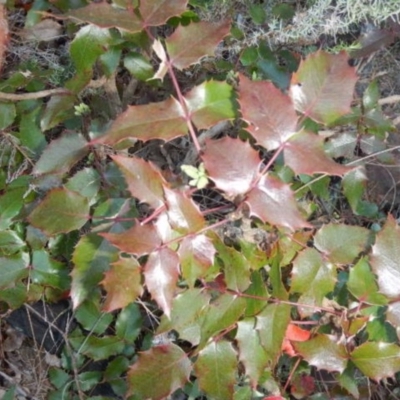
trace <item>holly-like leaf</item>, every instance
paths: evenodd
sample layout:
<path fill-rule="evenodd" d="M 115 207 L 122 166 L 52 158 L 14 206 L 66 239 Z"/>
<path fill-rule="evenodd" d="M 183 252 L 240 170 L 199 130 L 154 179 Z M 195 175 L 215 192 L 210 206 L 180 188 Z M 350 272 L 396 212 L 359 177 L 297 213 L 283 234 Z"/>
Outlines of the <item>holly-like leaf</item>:
<path fill-rule="evenodd" d="M 205 344 L 208 340 L 211 337 L 217 333 L 231 326 L 237 322 L 245 310 L 246 302 L 244 298 L 228 294 L 223 294 L 210 304 L 210 306 L 205 316 L 204 321 L 201 327 L 201 344 Z"/>
<path fill-rule="evenodd" d="M 121 354 L 125 346 L 125 342 L 119 338 L 115 336 L 106 336 L 98 337 L 94 335 L 90 335 L 86 336 L 81 336 L 73 337 L 69 338 L 72 345 L 75 349 L 88 356 L 96 361 L 106 359 L 117 354 Z"/>
<path fill-rule="evenodd" d="M 178 69 L 183 69 L 188 67 L 193 64 L 197 63 L 201 58 L 208 55 L 213 57 L 216 46 L 229 33 L 230 27 L 230 21 L 223 21 L 219 23 L 204 22 L 192 23 L 187 26 L 180 25 L 171 36 L 166 39 L 166 43 L 167 51 L 169 55 L 171 64 Z"/>
<path fill-rule="evenodd" d="M 255 216 L 264 222 L 268 222 L 273 225 L 285 226 L 293 230 L 306 227 L 310 228 L 311 226 L 302 216 L 297 206 L 293 192 L 288 185 L 280 181 L 276 178 L 272 176 L 263 176 L 258 183 L 256 187 L 251 190 L 247 197 L 246 202 L 249 206 L 251 215 Z"/>
<path fill-rule="evenodd" d="M 44 150 L 40 158 L 37 162 L 32 172 L 34 174 L 41 174 L 53 172 L 62 174 L 70 170 L 72 166 L 84 157 L 88 152 L 87 143 L 81 134 L 70 133 L 50 142 L 48 147 Z"/>
<path fill-rule="evenodd" d="M 298 301 L 300 305 L 298 309 L 302 316 L 308 316 L 317 311 L 307 307 L 301 307 L 301 304 L 317 307 L 322 306 L 322 301 L 327 294 L 332 291 L 336 282 L 336 268 L 332 263 L 325 261 L 319 253 L 314 248 L 305 248 L 296 258 L 293 263 L 291 293 L 302 293 Z"/>
<path fill-rule="evenodd" d="M 114 144 L 128 138 L 146 141 L 153 139 L 169 140 L 186 134 L 187 128 L 182 107 L 176 99 L 172 97 L 164 101 L 142 105 L 129 106 L 126 111 L 119 115 L 110 128 L 103 136 L 92 141 L 92 143 Z"/>
<path fill-rule="evenodd" d="M 152 208 L 156 209 L 160 207 L 164 204 L 164 191 L 163 189 L 167 184 L 159 171 L 151 163 L 135 157 L 128 157 L 116 155 L 112 157 L 113 160 L 124 175 L 126 181 L 131 194 L 142 202 L 149 204 Z"/>
<path fill-rule="evenodd" d="M 210 239 L 204 235 L 197 235 L 193 236 L 187 236 L 181 241 L 178 252 L 183 277 L 187 282 L 190 287 L 194 287 L 196 280 L 204 276 L 208 269 L 214 263 L 214 256 L 216 251 Z"/>
<path fill-rule="evenodd" d="M 143 290 L 141 283 L 141 272 L 139 263 L 133 258 L 120 258 L 118 261 L 112 264 L 110 270 L 105 272 L 105 277 L 100 283 L 103 285 L 107 293 L 107 296 L 103 308 L 105 311 L 110 312 L 120 308 L 124 308 L 142 294 Z"/>
<path fill-rule="evenodd" d="M 400 296 L 400 265 L 398 261 L 400 258 L 400 249 L 399 245 L 400 241 L 400 229 L 395 220 L 390 214 L 382 230 L 377 235 L 375 244 L 372 249 L 372 254 L 370 258 L 370 263 L 378 281 L 379 292 L 390 298 L 396 298 Z"/>
<path fill-rule="evenodd" d="M 27 253 L 20 253 L 7 257 L 0 257 L 1 272 L 0 277 L 0 288 L 4 289 L 10 286 L 14 287 L 16 282 L 17 281 L 28 276 L 29 254 Z"/>
<path fill-rule="evenodd" d="M 148 254 L 161 245 L 161 240 L 155 226 L 151 224 L 143 225 L 137 223 L 130 229 L 120 234 L 108 233 L 100 233 L 100 235 L 106 239 L 112 244 L 122 251 L 128 253 L 136 255 L 138 257 Z"/>
<path fill-rule="evenodd" d="M 250 125 L 245 129 L 248 130 L 260 145 L 269 150 L 273 150 L 277 148 L 291 137 L 295 133 L 298 119 L 291 100 L 289 96 L 285 95 L 270 82 L 251 81 L 243 75 L 240 75 L 240 81 L 238 99 L 243 119 Z"/>
<path fill-rule="evenodd" d="M 341 224 L 336 224 L 330 223 L 320 228 L 314 237 L 314 244 L 317 249 L 325 255 L 326 259 L 332 263 L 345 264 L 353 263 L 354 259 L 363 251 L 365 251 L 368 245 L 370 233 L 366 228 Z"/>
<path fill-rule="evenodd" d="M 390 303 L 388 306 L 386 313 L 386 317 L 387 321 L 391 324 L 397 329 L 400 327 L 400 301 L 395 301 L 397 302 Z"/>
<path fill-rule="evenodd" d="M 171 307 L 179 275 L 179 259 L 177 253 L 168 248 L 163 248 L 150 254 L 144 268 L 145 283 L 152 297 L 158 304 L 165 314 L 170 318 L 171 314 Z"/>
<path fill-rule="evenodd" d="M 311 118 L 318 122 L 329 124 L 341 116 L 351 112 L 350 106 L 353 99 L 354 88 L 357 80 L 357 76 L 354 67 L 349 66 L 348 61 L 348 55 L 344 51 L 339 54 L 334 54 L 320 51 L 309 55 L 306 59 L 302 61 L 297 72 L 292 76 L 290 93 L 296 109 L 306 116 Z"/>
<path fill-rule="evenodd" d="M 331 175 L 341 176 L 350 171 L 350 168 L 336 163 L 328 157 L 324 150 L 323 145 L 324 139 L 314 134 L 303 131 L 291 137 L 289 141 L 285 143 L 284 152 L 285 163 L 297 174 L 303 174 L 312 175 L 316 173 L 325 173 Z"/>
<path fill-rule="evenodd" d="M 148 350 L 139 353 L 137 361 L 131 366 L 127 376 L 129 391 L 128 395 L 135 395 L 139 398 L 146 399 L 160 400 L 165 398 L 174 391 L 184 386 L 189 378 L 191 370 L 191 363 L 187 356 L 179 347 L 172 343 L 166 343 L 166 344 L 155 346 Z"/>
<path fill-rule="evenodd" d="M 125 10 L 109 4 L 110 3 L 90 3 L 88 6 L 71 10 L 64 15 L 80 22 L 84 22 L 103 28 L 116 28 L 133 33 L 138 32 L 142 29 L 142 23 L 133 11 L 134 10 Z"/>
<path fill-rule="evenodd" d="M 267 352 L 273 364 L 275 364 L 281 352 L 282 345 L 288 325 L 290 321 L 290 306 L 286 304 L 268 304 L 260 314 L 256 317 L 257 321 L 256 328 L 259 333 L 261 342 L 264 348 Z"/>
<path fill-rule="evenodd" d="M 143 20 L 143 27 L 164 25 L 171 17 L 177 16 L 181 14 L 186 11 L 188 0 L 175 0 L 172 2 L 168 0 L 147 0 L 140 3 L 140 14 Z"/>
<path fill-rule="evenodd" d="M 116 331 L 116 335 L 120 338 L 131 343 L 135 341 L 141 332 L 143 324 L 143 320 L 139 306 L 135 303 L 131 303 L 122 309 L 117 318 L 115 325 Z"/>
<path fill-rule="evenodd" d="M 349 278 L 347 284 L 348 289 L 351 293 L 354 296 L 360 301 L 364 303 L 382 305 L 386 304 L 387 300 L 385 296 L 378 292 L 379 289 L 374 274 L 373 274 L 369 265 L 365 258 L 361 258 L 350 270 L 349 274 Z"/>
<path fill-rule="evenodd" d="M 75 100 L 75 96 L 71 95 L 54 95 L 46 104 L 44 111 L 41 117 L 40 126 L 41 130 L 44 131 L 48 130 L 56 126 L 61 122 L 65 121 L 73 116 L 73 108 Z M 90 74 L 88 78 L 90 80 Z"/>
<path fill-rule="evenodd" d="M 165 316 L 162 317 L 160 324 L 157 330 L 157 334 L 168 332 L 172 329 L 179 333 L 179 338 L 187 341 L 191 343 L 195 346 L 200 343 L 201 328 L 210 300 L 209 294 L 201 290 L 202 289 L 189 289 L 179 294 L 173 299 L 172 308 L 170 319 Z"/>
<path fill-rule="evenodd" d="M 74 265 L 72 273 L 71 296 L 73 302 L 74 308 L 78 307 L 84 300 L 91 297 L 96 291 L 94 290 L 102 279 L 104 272 L 108 270 L 111 263 L 118 260 L 118 251 L 105 240 L 101 237 L 95 234 L 90 234 L 81 238 L 74 251 L 72 260 Z"/>
<path fill-rule="evenodd" d="M 216 400 L 224 400 L 233 398 L 234 386 L 236 382 L 237 366 L 237 355 L 231 343 L 225 340 L 210 342 L 207 347 L 200 351 L 199 355 L 194 367 L 198 380 L 200 389 L 212 398 Z"/>
<path fill-rule="evenodd" d="M 86 223 L 89 218 L 89 208 L 88 199 L 77 193 L 64 188 L 57 188 L 48 192 L 45 197 L 31 213 L 28 218 L 29 222 L 35 227 L 40 229 L 45 233 L 50 236 L 62 233 L 66 233 L 80 228 Z"/>
<path fill-rule="evenodd" d="M 211 81 L 207 81 L 195 87 L 189 92 L 185 94 L 185 99 L 188 106 L 190 117 L 198 129 L 206 129 L 218 123 L 235 117 L 235 111 L 232 96 L 232 87 L 225 82 Z"/>
<path fill-rule="evenodd" d="M 197 232 L 205 227 L 205 220 L 198 208 L 195 204 L 192 199 L 188 198 L 186 194 L 177 190 L 172 190 L 164 188 L 168 212 L 167 212 L 170 223 L 174 230 L 184 234 L 193 233 Z"/>
<path fill-rule="evenodd" d="M 376 342 L 366 342 L 353 351 L 350 356 L 351 361 L 360 369 L 362 373 L 368 377 L 377 381 L 386 378 L 393 377 L 400 369 L 400 347 L 397 345 L 392 343 Z"/>
<path fill-rule="evenodd" d="M 334 336 L 320 334 L 310 340 L 302 342 L 297 341 L 293 341 L 292 344 L 295 349 L 309 364 L 314 366 L 319 369 L 323 369 L 329 371 L 334 371 L 343 372 L 347 365 L 348 359 L 349 357 L 347 353 L 346 348 L 343 344 L 338 343 L 337 338 Z"/>
<path fill-rule="evenodd" d="M 217 187 L 222 190 L 228 195 L 233 197 L 248 192 L 257 177 L 261 160 L 257 152 L 252 148 L 248 142 L 244 143 L 238 139 L 233 139 L 228 136 L 218 140 L 207 140 L 206 147 L 202 158 L 210 178 L 214 181 Z"/>
<path fill-rule="evenodd" d="M 239 359 L 245 368 L 246 374 L 250 379 L 251 384 L 254 389 L 256 387 L 263 372 L 268 365 L 269 355 L 261 344 L 259 333 L 255 328 L 256 318 L 249 318 L 238 322 L 238 327 L 236 337 L 239 350 Z"/>

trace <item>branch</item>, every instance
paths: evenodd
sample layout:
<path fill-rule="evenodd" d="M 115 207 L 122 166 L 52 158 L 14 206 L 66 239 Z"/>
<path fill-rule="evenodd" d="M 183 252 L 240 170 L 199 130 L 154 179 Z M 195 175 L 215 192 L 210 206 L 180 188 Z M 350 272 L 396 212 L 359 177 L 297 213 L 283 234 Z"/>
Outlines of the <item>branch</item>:
<path fill-rule="evenodd" d="M 0 92 L 0 100 L 18 101 L 27 100 L 32 100 L 41 98 L 53 95 L 67 95 L 72 93 L 69 90 L 61 88 L 56 88 L 58 89 L 53 89 L 45 90 L 37 92 L 25 93 L 18 94 L 12 93 L 8 93 Z"/>

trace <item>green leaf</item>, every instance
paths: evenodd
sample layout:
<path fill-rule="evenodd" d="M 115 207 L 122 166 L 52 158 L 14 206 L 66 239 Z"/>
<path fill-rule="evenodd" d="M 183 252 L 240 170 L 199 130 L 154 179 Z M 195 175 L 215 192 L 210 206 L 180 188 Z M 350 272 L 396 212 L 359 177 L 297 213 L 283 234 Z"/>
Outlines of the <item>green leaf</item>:
<path fill-rule="evenodd" d="M 376 282 L 376 278 L 372 272 L 368 263 L 365 258 L 361 258 L 350 270 L 349 277 L 347 284 L 348 290 L 361 302 L 370 304 L 383 305 L 387 303 L 387 300 L 385 296 L 378 292 L 378 286 Z"/>
<path fill-rule="evenodd" d="M 66 372 L 60 369 L 56 368 L 50 368 L 49 372 L 49 376 L 51 384 L 56 388 L 59 389 L 66 386 L 67 384 L 71 379 L 70 375 Z"/>
<path fill-rule="evenodd" d="M 333 291 L 336 280 L 336 268 L 332 263 L 325 261 L 319 253 L 314 248 L 307 248 L 299 253 L 298 257 L 294 260 L 292 274 L 292 280 L 291 293 L 301 293 L 298 303 L 313 306 L 316 308 L 322 306 L 323 299 L 329 292 Z M 299 311 L 302 316 L 309 316 L 318 310 L 300 306 Z"/>
<path fill-rule="evenodd" d="M 2 130 L 6 128 L 12 124 L 16 116 L 16 109 L 14 104 L 10 103 L 8 103 L 0 102 L 0 129 Z"/>
<path fill-rule="evenodd" d="M 264 23 L 266 19 L 266 6 L 262 4 L 250 4 L 249 9 L 249 13 L 253 21 L 256 25 L 260 25 Z"/>
<path fill-rule="evenodd" d="M 89 208 L 88 199 L 75 192 L 62 188 L 57 188 L 48 192 L 46 196 L 31 213 L 28 218 L 29 222 L 35 227 L 40 229 L 48 235 L 51 236 L 56 234 L 69 232 L 80 228 L 86 223 L 89 218 Z"/>
<path fill-rule="evenodd" d="M 77 378 L 79 380 L 80 390 L 84 391 L 88 391 L 93 388 L 96 384 L 100 382 L 102 376 L 102 372 L 100 371 L 86 371 L 81 373 L 80 373 Z"/>
<path fill-rule="evenodd" d="M 241 63 L 245 66 L 248 66 L 256 62 L 256 61 L 258 57 L 258 51 L 256 47 L 246 47 L 248 48 L 244 49 L 240 57 L 240 59 Z"/>
<path fill-rule="evenodd" d="M 76 173 L 73 177 L 69 179 L 65 186 L 67 188 L 72 191 L 79 193 L 84 197 L 88 198 L 90 206 L 96 202 L 96 196 L 101 186 L 101 178 L 98 172 L 93 168 L 84 168 Z"/>
<path fill-rule="evenodd" d="M 141 314 L 140 309 L 137 304 L 131 303 L 122 310 L 119 314 L 117 318 L 115 327 L 116 329 L 116 335 L 120 338 L 129 343 L 133 343 L 139 335 L 141 331 L 142 327 L 143 319 Z"/>
<path fill-rule="evenodd" d="M 257 320 L 256 329 L 259 335 L 261 343 L 273 364 L 276 363 L 281 353 L 281 349 L 286 330 L 290 320 L 290 306 L 285 304 L 268 304 L 260 314 L 256 318 Z"/>
<path fill-rule="evenodd" d="M 337 338 L 335 336 L 323 335 L 317 335 L 317 336 L 304 342 L 293 341 L 292 344 L 296 351 L 310 364 L 320 369 L 324 369 L 328 371 L 336 371 L 343 372 L 347 366 L 348 356 L 345 346 L 337 342 Z"/>
<path fill-rule="evenodd" d="M 139 353 L 138 359 L 130 369 L 128 373 L 129 395 L 135 394 L 139 399 L 147 399 L 160 400 L 166 397 L 171 393 L 180 388 L 188 381 L 191 370 L 191 363 L 184 352 L 177 346 L 171 343 L 167 343 L 162 345 L 153 347 L 150 350 Z"/>
<path fill-rule="evenodd" d="M 34 174 L 57 173 L 61 174 L 70 171 L 71 167 L 85 156 L 88 152 L 87 142 L 82 135 L 74 133 L 68 133 L 55 140 L 51 141 L 49 145 L 43 152 L 40 158 L 35 165 L 33 172 Z"/>
<path fill-rule="evenodd" d="M 212 336 L 225 329 L 230 327 L 237 322 L 244 312 L 246 306 L 246 302 L 244 298 L 242 298 L 228 294 L 223 294 L 210 304 L 201 327 L 201 342 L 200 346 L 206 343 Z"/>
<path fill-rule="evenodd" d="M 25 243 L 15 231 L 7 230 L 3 230 L 5 231 L 0 231 L 0 256 L 9 256 L 21 250 L 25 247 Z"/>
<path fill-rule="evenodd" d="M 74 108 L 75 96 L 71 95 L 56 95 L 51 97 L 41 117 L 40 126 L 42 131 L 46 131 L 56 126 L 60 123 L 74 116 Z"/>
<path fill-rule="evenodd" d="M 236 338 L 239 349 L 239 359 L 245 368 L 246 374 L 250 379 L 252 387 L 256 387 L 262 374 L 270 360 L 269 354 L 261 344 L 259 333 L 259 331 L 255 329 L 256 322 L 256 318 L 248 318 L 238 322 L 238 328 Z"/>
<path fill-rule="evenodd" d="M 378 106 L 378 101 L 380 97 L 380 93 L 378 83 L 376 79 L 369 83 L 369 84 L 363 95 L 363 103 L 364 109 L 368 111 L 373 109 Z"/>
<path fill-rule="evenodd" d="M 365 251 L 369 243 L 369 232 L 366 228 L 341 224 L 336 224 L 330 223 L 319 229 L 314 238 L 314 245 L 331 263 L 344 264 L 351 264 L 357 256 L 363 251 Z"/>
<path fill-rule="evenodd" d="M 228 83 L 210 80 L 205 82 L 200 85 L 196 86 L 191 90 L 185 94 L 185 98 L 188 105 L 189 113 L 192 120 L 198 129 L 206 129 L 218 123 L 219 122 L 235 118 L 236 112 L 233 101 L 233 92 L 232 88 Z"/>
<path fill-rule="evenodd" d="M 100 335 L 104 333 L 111 323 L 113 319 L 113 315 L 101 312 L 98 298 L 85 300 L 76 310 L 75 313 L 75 317 L 82 327 L 88 332 Z"/>
<path fill-rule="evenodd" d="M 73 256 L 74 267 L 71 274 L 72 278 L 71 297 L 75 308 L 79 306 L 84 300 L 93 296 L 93 291 L 101 280 L 104 272 L 108 270 L 111 263 L 117 261 L 118 257 L 118 250 L 112 246 L 105 240 L 101 237 L 95 234 L 90 234 L 81 238 L 76 247 Z"/>
<path fill-rule="evenodd" d="M 10 190 L 6 191 L 3 195 L 0 196 L 0 229 L 6 229 L 11 225 L 13 218 L 17 216 L 21 209 L 23 205 L 23 197 L 27 190 L 27 188 L 17 188 L 19 189 Z"/>
<path fill-rule="evenodd" d="M 136 52 L 132 52 L 125 56 L 123 63 L 125 68 L 135 77 L 141 81 L 145 81 L 151 78 L 154 74 L 153 66 L 150 63 L 144 56 Z"/>
<path fill-rule="evenodd" d="M 5 257 L 0 257 L 1 272 L 0 277 L 0 288 L 4 289 L 9 286 L 13 286 L 19 280 L 27 276 L 28 276 L 29 254 L 27 253 L 19 253 L 13 256 Z"/>
<path fill-rule="evenodd" d="M 205 316 L 208 311 L 208 307 L 210 300 L 210 296 L 205 292 L 200 289 L 189 289 L 179 294 L 174 299 L 172 305 L 172 309 L 170 318 L 163 316 L 157 330 L 157 334 L 165 333 L 173 329 L 179 334 L 179 338 L 187 341 L 191 343 L 195 346 L 199 344 L 200 340 L 201 329 Z"/>
<path fill-rule="evenodd" d="M 269 295 L 266 283 L 264 282 L 261 271 L 253 271 L 251 275 L 251 284 L 245 293 L 250 297 L 245 296 L 247 305 L 246 306 L 245 317 L 256 316 L 265 306 Z M 264 298 L 264 300 L 261 299 Z"/>
<path fill-rule="evenodd" d="M 93 335 L 87 336 L 69 337 L 70 342 L 74 349 L 96 361 L 106 359 L 111 356 L 121 354 L 126 344 L 119 338 L 114 336 L 107 336 L 97 337 Z"/>
<path fill-rule="evenodd" d="M 232 398 L 236 381 L 237 367 L 237 355 L 231 343 L 223 340 L 212 341 L 208 346 L 201 350 L 194 366 L 195 371 L 199 382 L 199 386 L 207 395 L 216 400 L 224 400 Z"/>
<path fill-rule="evenodd" d="M 370 258 L 370 263 L 373 271 L 376 275 L 378 280 L 379 292 L 390 298 L 398 298 L 400 295 L 400 265 L 398 261 L 400 258 L 400 249 L 399 245 L 400 241 L 400 229 L 394 218 L 389 214 L 388 218 L 382 230 L 377 234 L 375 244 L 372 249 L 372 254 Z"/>
<path fill-rule="evenodd" d="M 33 283 L 41 284 L 46 286 L 50 286 L 54 288 L 58 288 L 62 290 L 68 290 L 70 283 L 69 271 L 66 265 L 51 258 L 48 253 L 43 249 L 39 250 L 33 251 L 31 264 L 32 264 L 31 278 Z"/>
<path fill-rule="evenodd" d="M 378 381 L 385 378 L 393 377 L 395 373 L 400 370 L 400 347 L 395 344 L 380 342 L 367 342 L 356 348 L 351 354 L 350 358 L 356 366 L 356 367 L 360 369 L 363 374 L 370 378 Z"/>

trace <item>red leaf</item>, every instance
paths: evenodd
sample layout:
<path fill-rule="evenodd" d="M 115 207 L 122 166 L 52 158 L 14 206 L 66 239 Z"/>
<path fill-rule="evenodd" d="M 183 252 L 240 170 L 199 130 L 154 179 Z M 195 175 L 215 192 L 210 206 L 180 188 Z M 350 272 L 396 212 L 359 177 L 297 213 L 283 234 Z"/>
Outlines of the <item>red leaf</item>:
<path fill-rule="evenodd" d="M 103 28 L 110 28 L 115 27 L 132 33 L 142 31 L 142 23 L 132 10 L 126 10 L 115 7 L 105 2 L 97 3 L 92 2 L 88 6 L 72 10 L 65 14 L 65 15 L 82 22 L 86 22 Z"/>
<path fill-rule="evenodd" d="M 331 54 L 323 51 L 319 51 L 310 55 L 302 61 L 298 70 L 292 77 L 290 93 L 295 105 L 295 108 L 306 116 L 323 123 L 329 124 L 341 116 L 351 112 L 350 106 L 353 99 L 354 87 L 357 80 L 357 76 L 354 67 L 350 67 L 348 63 L 348 55 L 344 51 L 339 54 Z"/>
<path fill-rule="evenodd" d="M 228 195 L 233 197 L 248 192 L 258 175 L 259 166 L 261 161 L 257 152 L 252 148 L 248 142 L 245 143 L 238 139 L 233 139 L 228 136 L 218 140 L 207 140 L 206 147 L 202 157 L 207 171 L 210 177 L 215 183 L 218 188 L 222 190 Z"/>
<path fill-rule="evenodd" d="M 106 312 L 110 312 L 120 308 L 124 308 L 142 294 L 143 288 L 141 284 L 141 272 L 139 263 L 133 258 L 120 258 L 119 261 L 112 264 L 110 270 L 105 272 L 105 277 L 101 283 L 107 292 L 107 296 L 103 308 Z"/>
<path fill-rule="evenodd" d="M 282 350 L 292 357 L 296 356 L 297 354 L 292 345 L 290 341 L 306 341 L 310 338 L 311 334 L 310 331 L 304 330 L 298 327 L 297 325 L 290 323 L 288 326 L 286 331 L 284 340 L 282 344 Z"/>
<path fill-rule="evenodd" d="M 188 381 L 191 370 L 191 362 L 180 348 L 172 343 L 167 343 L 159 346 L 155 346 L 148 350 L 139 353 L 138 359 L 131 367 L 128 373 L 128 377 L 129 395 L 135 394 L 137 398 L 159 400 L 163 399 L 176 390 L 182 387 Z"/>
<path fill-rule="evenodd" d="M 239 96 L 238 100 L 240 104 L 243 118 L 250 125 L 245 129 L 249 131 L 259 144 L 269 150 L 275 149 L 285 142 L 295 133 L 298 119 L 292 101 L 289 96 L 285 95 L 270 82 L 252 81 L 240 74 Z"/>
<path fill-rule="evenodd" d="M 190 199 L 182 192 L 170 190 L 165 187 L 165 194 L 167 202 L 169 220 L 172 227 L 179 232 L 185 234 L 198 232 L 200 230 L 205 226 L 205 220 L 198 208 L 191 199 Z"/>
<path fill-rule="evenodd" d="M 114 144 L 128 138 L 134 138 L 145 141 L 156 139 L 169 140 L 186 134 L 187 130 L 187 126 L 184 117 L 184 113 L 181 106 L 177 100 L 172 97 L 164 101 L 142 105 L 129 106 L 126 111 L 119 115 L 105 135 L 92 141 L 93 144 L 101 143 L 106 144 Z"/>
<path fill-rule="evenodd" d="M 291 382 L 291 394 L 297 399 L 301 399 L 311 395 L 315 390 L 315 382 L 313 377 L 308 375 L 302 374 L 300 375 L 296 375 L 295 377 Z"/>
<path fill-rule="evenodd" d="M 103 237 L 122 251 L 128 253 L 133 254 L 139 257 L 148 254 L 161 245 L 161 240 L 155 225 L 143 225 L 137 224 L 125 232 L 120 234 L 108 233 L 100 233 L 99 235 Z"/>
<path fill-rule="evenodd" d="M 270 176 L 263 176 L 260 180 L 255 188 L 250 191 L 246 201 L 250 208 L 251 215 L 258 217 L 264 222 L 268 222 L 274 225 L 286 226 L 293 230 L 300 228 L 311 226 L 301 215 L 296 202 L 290 186 L 281 182 L 277 178 Z"/>
<path fill-rule="evenodd" d="M 324 139 L 314 134 L 302 131 L 294 136 L 285 144 L 284 155 L 286 164 L 297 174 L 303 174 L 312 175 L 316 173 L 325 173 L 331 175 L 341 176 L 350 171 L 351 168 L 335 163 L 325 152 L 323 146 Z"/>
<path fill-rule="evenodd" d="M 230 32 L 230 22 L 224 20 L 219 23 L 213 23 L 204 21 L 197 23 L 192 23 L 187 26 L 180 25 L 171 36 L 166 39 L 166 44 L 171 63 L 178 69 L 183 69 L 188 67 L 193 64 L 197 63 L 201 58 L 208 55 L 213 57 L 215 49 L 220 41 Z"/>
<path fill-rule="evenodd" d="M 150 254 L 144 269 L 144 272 L 146 285 L 152 297 L 158 304 L 165 314 L 170 318 L 172 301 L 174 296 L 176 284 L 179 276 L 179 259 L 177 253 L 168 248 L 163 248 Z"/>
<path fill-rule="evenodd" d="M 171 17 L 179 15 L 186 11 L 188 0 L 176 0 L 172 1 L 168 0 L 147 0 L 140 2 L 140 14 L 143 20 L 143 27 L 153 26 L 157 26 L 165 24 Z"/>
<path fill-rule="evenodd" d="M 148 203 L 152 208 L 156 209 L 160 207 L 164 204 L 164 188 L 167 184 L 158 170 L 150 163 L 138 158 L 119 156 L 117 155 L 112 157 L 112 158 L 124 175 L 126 181 L 131 194 L 142 202 Z"/>

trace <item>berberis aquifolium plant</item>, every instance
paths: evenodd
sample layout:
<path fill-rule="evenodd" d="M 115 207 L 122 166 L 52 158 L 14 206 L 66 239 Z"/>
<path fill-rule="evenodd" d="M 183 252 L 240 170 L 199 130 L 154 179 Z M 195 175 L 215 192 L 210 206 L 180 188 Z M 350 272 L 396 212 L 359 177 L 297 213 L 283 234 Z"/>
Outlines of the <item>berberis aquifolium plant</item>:
<path fill-rule="evenodd" d="M 397 336 L 400 325 L 400 277 L 399 254 L 400 230 L 393 215 L 385 215 L 365 197 L 366 174 L 358 151 L 365 136 L 381 139 L 390 128 L 379 107 L 375 82 L 370 85 L 360 101 L 355 98 L 357 75 L 345 52 L 334 54 L 320 50 L 303 58 L 291 76 L 287 91 L 262 78 L 259 71 L 243 68 L 223 70 L 212 57 L 219 44 L 230 39 L 231 21 L 201 22 L 185 1 L 147 0 L 138 5 L 123 1 L 82 4 L 77 9 L 62 1 L 54 2 L 52 13 L 32 14 L 59 21 L 74 34 L 69 51 L 75 74 L 62 82 L 62 87 L 46 91 L 40 69 L 20 69 L 1 81 L 2 173 L 0 181 L 0 299 L 5 310 L 40 300 L 50 303 L 71 298 L 76 325 L 64 333 L 65 345 L 59 365 L 50 368 L 48 375 L 53 388 L 50 399 L 121 398 L 135 399 L 202 398 L 221 400 L 305 398 L 364 398 L 383 382 L 389 383 L 400 370 L 400 349 Z M 93 392 L 98 384 L 106 384 L 110 394 Z M 340 199 L 344 213 L 328 211 Z M 88 362 L 97 362 L 103 367 L 85 371 Z"/>

